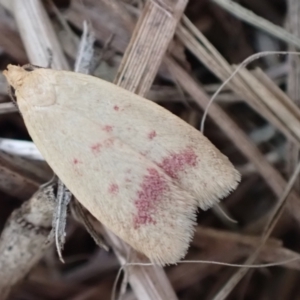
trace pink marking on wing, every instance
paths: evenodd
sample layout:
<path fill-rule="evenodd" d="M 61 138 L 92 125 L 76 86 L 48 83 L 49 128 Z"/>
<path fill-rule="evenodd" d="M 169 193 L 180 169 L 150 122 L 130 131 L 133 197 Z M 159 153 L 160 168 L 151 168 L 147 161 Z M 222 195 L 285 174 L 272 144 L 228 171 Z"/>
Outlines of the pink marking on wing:
<path fill-rule="evenodd" d="M 75 158 L 73 160 L 73 164 L 75 164 L 75 165 L 79 163 L 79 160 Z"/>
<path fill-rule="evenodd" d="M 156 138 L 157 133 L 156 135 L 156 131 L 152 130 L 154 131 L 151 131 L 148 135 L 148 137 L 151 141 L 155 136 Z"/>
<path fill-rule="evenodd" d="M 91 147 L 92 152 L 95 153 L 95 154 L 100 152 L 102 145 L 101 143 L 95 143 L 97 144 L 93 144 Z"/>
<path fill-rule="evenodd" d="M 75 173 L 79 176 L 82 176 L 83 175 L 81 170 L 75 165 L 77 165 L 82 162 L 80 161 L 76 158 L 73 159 L 74 169 Z"/>
<path fill-rule="evenodd" d="M 112 184 L 109 186 L 109 190 L 108 190 L 110 194 L 117 194 L 119 191 L 119 186 L 116 184 Z"/>
<path fill-rule="evenodd" d="M 108 132 L 112 132 L 113 128 L 113 126 L 107 125 L 106 124 L 103 128 L 104 131 Z"/>
<path fill-rule="evenodd" d="M 185 170 L 188 167 L 195 167 L 197 164 L 197 159 L 198 157 L 193 150 L 188 148 L 178 153 L 173 153 L 168 156 L 168 157 L 164 158 L 160 164 L 158 164 L 165 172 L 168 175 L 172 178 L 177 179 L 178 177 L 178 173 Z"/>
<path fill-rule="evenodd" d="M 137 214 L 134 217 L 134 228 L 137 229 L 142 225 L 153 224 L 157 224 L 154 217 L 156 212 L 157 206 L 163 199 L 164 194 L 168 187 L 167 183 L 163 177 L 156 169 L 151 168 L 147 170 L 148 174 L 144 176 L 143 180 L 140 186 L 140 190 L 137 193 L 137 199 L 135 202 L 135 206 L 137 210 Z"/>
<path fill-rule="evenodd" d="M 119 111 L 119 106 L 115 105 L 114 108 L 115 111 Z"/>

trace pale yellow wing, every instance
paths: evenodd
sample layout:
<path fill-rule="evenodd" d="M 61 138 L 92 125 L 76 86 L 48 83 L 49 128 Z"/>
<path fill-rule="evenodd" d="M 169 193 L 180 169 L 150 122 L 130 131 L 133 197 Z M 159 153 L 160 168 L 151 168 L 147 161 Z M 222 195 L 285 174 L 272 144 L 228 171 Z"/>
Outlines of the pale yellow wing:
<path fill-rule="evenodd" d="M 154 261 L 162 263 L 172 263 L 178 261 L 185 253 L 192 234 L 193 219 L 198 205 L 202 208 L 206 209 L 235 188 L 239 179 L 239 175 L 225 156 L 220 153 L 207 139 L 196 130 L 172 114 L 155 104 L 104 81 L 90 76 L 69 72 L 38 69 L 29 73 L 20 68 L 11 67 L 7 75 L 10 82 L 15 88 L 19 106 L 30 134 L 48 163 L 83 205 L 99 220 L 139 251 L 143 252 Z"/>

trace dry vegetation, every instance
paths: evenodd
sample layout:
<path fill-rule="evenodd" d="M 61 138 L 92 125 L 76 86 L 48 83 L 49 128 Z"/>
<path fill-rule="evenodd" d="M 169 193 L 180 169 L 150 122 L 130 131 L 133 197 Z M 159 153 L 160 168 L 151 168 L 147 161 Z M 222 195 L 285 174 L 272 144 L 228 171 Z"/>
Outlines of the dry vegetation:
<path fill-rule="evenodd" d="M 0 0 L 0 66 L 2 71 L 8 63 L 47 66 L 51 57 L 51 67 L 58 69 L 66 69 L 93 74 L 155 101 L 179 116 L 193 126 L 200 129 L 201 118 L 210 98 L 243 60 L 255 53 L 265 51 L 297 51 L 300 47 L 300 2 L 296 0 L 242 0 L 237 3 L 227 0 L 58 0 L 54 1 L 26 0 Z M 162 269 L 157 266 L 127 266 L 115 286 L 121 300 L 230 299 L 300 299 L 300 255 L 300 182 L 297 177 L 300 141 L 300 61 L 297 55 L 273 55 L 262 57 L 240 71 L 222 90 L 210 107 L 204 133 L 238 168 L 243 178 L 239 188 L 222 203 L 222 209 L 239 223 L 232 223 L 216 208 L 199 214 L 195 236 L 186 260 L 214 261 L 241 264 L 259 264 L 287 262 L 282 266 L 241 269 L 206 263 L 184 263 Z M 97 246 L 83 225 L 70 213 L 67 222 L 67 235 L 63 254 L 65 265 L 59 261 L 52 237 L 49 238 L 54 204 L 47 195 L 47 188 L 38 191 L 40 185 L 51 178 L 51 170 L 38 156 L 31 144 L 22 144 L 19 140 L 30 140 L 21 117 L 8 97 L 6 81 L 0 76 L 0 224 L 2 233 L 0 239 L 0 299 L 23 300 L 92 300 L 110 299 L 120 266 L 127 261 L 148 262 L 145 258 L 135 252 L 99 224 L 94 224 L 94 228 L 103 234 L 111 250 L 107 252 Z"/>

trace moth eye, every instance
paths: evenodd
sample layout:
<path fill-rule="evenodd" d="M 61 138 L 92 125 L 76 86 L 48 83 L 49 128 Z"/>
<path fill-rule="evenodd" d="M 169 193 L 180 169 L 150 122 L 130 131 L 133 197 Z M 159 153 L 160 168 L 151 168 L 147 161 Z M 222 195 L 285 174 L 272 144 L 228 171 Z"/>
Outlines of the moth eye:
<path fill-rule="evenodd" d="M 25 64 L 27 65 L 23 65 L 22 68 L 26 71 L 30 72 L 36 70 L 34 69 L 43 68 L 35 65 L 29 64 Z"/>

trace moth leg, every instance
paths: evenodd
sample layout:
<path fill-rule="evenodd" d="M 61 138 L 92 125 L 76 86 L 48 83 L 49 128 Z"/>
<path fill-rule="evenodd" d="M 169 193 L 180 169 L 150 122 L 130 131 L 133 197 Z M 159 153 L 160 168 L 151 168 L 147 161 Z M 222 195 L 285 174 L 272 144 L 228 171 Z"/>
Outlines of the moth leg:
<path fill-rule="evenodd" d="M 75 218 L 84 225 L 86 229 L 91 236 L 94 240 L 97 245 L 109 252 L 109 248 L 105 242 L 102 236 L 99 232 L 95 227 L 93 220 L 93 216 L 76 200 L 71 202 L 71 211 Z"/>

